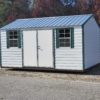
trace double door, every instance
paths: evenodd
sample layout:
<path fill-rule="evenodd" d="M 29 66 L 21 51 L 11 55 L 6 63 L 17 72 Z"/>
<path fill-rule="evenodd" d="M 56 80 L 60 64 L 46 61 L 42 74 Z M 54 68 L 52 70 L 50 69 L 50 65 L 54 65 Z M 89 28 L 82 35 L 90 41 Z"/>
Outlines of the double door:
<path fill-rule="evenodd" d="M 53 66 L 53 35 L 52 30 L 40 30 L 36 31 L 24 31 L 23 34 L 23 61 L 24 67 L 48 67 L 52 68 Z"/>

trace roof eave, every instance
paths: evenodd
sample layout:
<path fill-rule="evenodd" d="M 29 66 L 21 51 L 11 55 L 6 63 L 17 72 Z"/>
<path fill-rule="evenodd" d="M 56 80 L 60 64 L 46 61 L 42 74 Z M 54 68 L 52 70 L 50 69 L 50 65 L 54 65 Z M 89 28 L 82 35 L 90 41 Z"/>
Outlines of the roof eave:
<path fill-rule="evenodd" d="M 45 29 L 51 29 L 64 28 L 76 27 L 83 26 L 81 25 L 72 25 L 68 26 L 61 26 L 49 27 L 33 27 L 21 28 L 10 28 L 6 29 L 5 27 L 5 29 L 1 28 L 1 30 L 33 30 L 34 29 L 35 30 L 42 29 L 40 30 Z"/>

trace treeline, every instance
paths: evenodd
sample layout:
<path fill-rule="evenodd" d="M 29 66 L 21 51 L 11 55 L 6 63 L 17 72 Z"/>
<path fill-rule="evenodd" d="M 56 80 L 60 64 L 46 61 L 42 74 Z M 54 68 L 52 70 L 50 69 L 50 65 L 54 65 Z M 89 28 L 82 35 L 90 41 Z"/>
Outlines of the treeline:
<path fill-rule="evenodd" d="M 75 1 L 75 5 L 73 6 L 66 6 L 62 5 L 60 1 L 66 1 L 67 3 L 67 0 L 35 0 L 37 1 L 33 4 L 35 5 L 33 10 L 32 12 L 32 16 L 35 17 L 50 16 L 57 16 L 61 15 L 60 16 L 64 15 L 68 15 L 83 14 L 90 14 L 90 13 L 94 14 L 95 18 L 96 18 L 98 23 L 100 24 L 100 0 L 72 0 Z"/>
<path fill-rule="evenodd" d="M 9 23 L 14 20 L 20 18 L 30 18 L 37 17 L 52 16 L 56 16 L 69 15 L 80 14 L 93 13 L 95 16 L 99 24 L 100 22 L 100 0 L 76 0 L 75 6 L 74 7 L 70 6 L 64 6 L 61 2 L 60 0 L 0 0 L 0 26 L 2 26 L 8 23 Z"/>

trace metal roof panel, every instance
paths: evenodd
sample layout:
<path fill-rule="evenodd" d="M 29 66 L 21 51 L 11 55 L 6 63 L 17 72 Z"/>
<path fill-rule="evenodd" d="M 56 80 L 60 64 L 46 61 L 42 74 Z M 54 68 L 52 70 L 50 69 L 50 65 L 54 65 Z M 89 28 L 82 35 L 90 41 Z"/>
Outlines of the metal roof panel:
<path fill-rule="evenodd" d="M 28 28 L 44 28 L 51 27 L 49 28 L 53 27 L 51 28 L 56 27 L 61 27 L 66 26 L 64 27 L 75 26 L 80 26 L 84 24 L 92 15 L 93 14 L 88 14 L 84 15 L 79 15 L 65 16 L 50 17 L 36 18 L 22 19 L 15 20 L 15 21 L 1 28 L 1 29 L 5 30 L 16 29 L 22 29 L 25 28 L 23 29 Z"/>

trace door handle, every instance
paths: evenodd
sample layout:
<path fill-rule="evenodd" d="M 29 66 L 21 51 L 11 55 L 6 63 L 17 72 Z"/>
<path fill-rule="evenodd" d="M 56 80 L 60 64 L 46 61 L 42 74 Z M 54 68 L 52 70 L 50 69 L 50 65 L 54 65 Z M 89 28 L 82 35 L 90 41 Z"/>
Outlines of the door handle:
<path fill-rule="evenodd" d="M 39 49 L 41 49 L 39 45 L 38 48 Z"/>
<path fill-rule="evenodd" d="M 42 51 L 43 51 L 39 45 L 38 48 L 38 49 Z"/>

